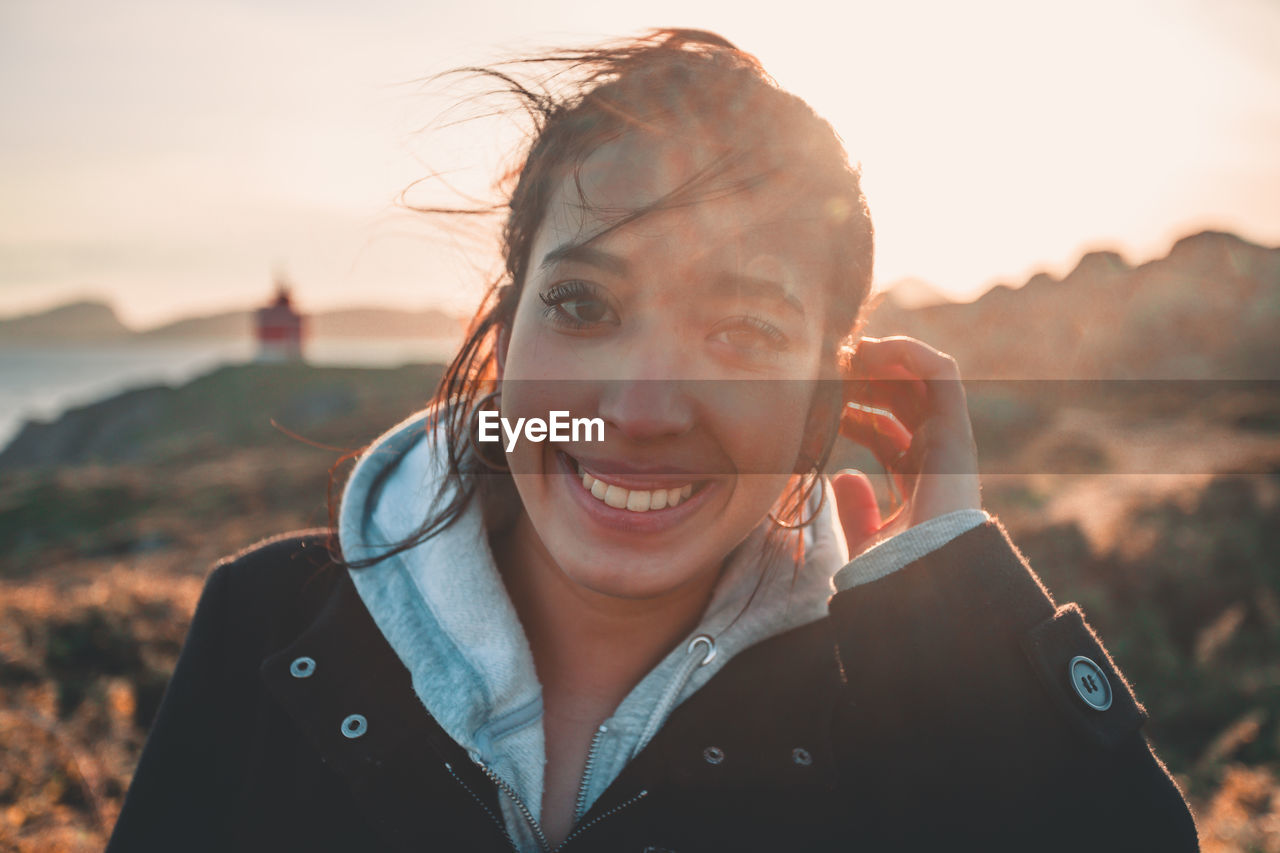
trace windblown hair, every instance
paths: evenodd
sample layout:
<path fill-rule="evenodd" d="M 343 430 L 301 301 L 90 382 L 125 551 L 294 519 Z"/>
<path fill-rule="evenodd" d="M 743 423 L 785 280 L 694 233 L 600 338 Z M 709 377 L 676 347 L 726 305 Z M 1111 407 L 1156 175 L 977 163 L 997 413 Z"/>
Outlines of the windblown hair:
<path fill-rule="evenodd" d="M 748 189 L 767 181 L 786 181 L 806 216 L 819 217 L 829 232 L 832 276 L 823 334 L 823 362 L 832 380 L 851 350 L 872 285 L 873 231 L 859 176 L 835 131 L 801 99 L 781 89 L 755 58 L 712 32 L 664 28 L 633 39 L 580 50 L 562 50 L 482 68 L 464 68 L 453 71 L 496 83 L 502 93 L 512 97 L 531 123 L 526 150 L 497 183 L 505 205 L 475 208 L 408 207 L 432 214 L 506 214 L 500 241 L 506 272 L 489 285 L 458 352 L 447 367 L 431 401 L 446 443 L 447 473 L 439 495 L 415 532 L 376 557 L 345 563 L 334 541 L 329 547 L 338 563 L 359 569 L 418 545 L 458 520 L 480 488 L 511 486 L 510 476 L 493 470 L 501 463 L 479 458 L 468 433 L 477 407 L 497 386 L 497 347 L 500 331 L 511 328 L 528 272 L 532 243 L 555 191 L 600 146 L 631 132 L 712 147 L 711 162 L 667 195 L 632 211 L 610 211 L 605 233 L 651 213 Z M 821 452 L 797 461 L 797 471 L 773 515 L 778 544 L 797 527 L 835 444 L 837 421 L 825 424 Z M 331 527 L 336 527 L 331 472 L 329 502 Z M 818 386 L 838 393 L 838 382 L 820 382 Z M 334 468 L 363 451 L 356 450 L 339 459 Z M 829 410 L 838 418 L 839 400 Z"/>

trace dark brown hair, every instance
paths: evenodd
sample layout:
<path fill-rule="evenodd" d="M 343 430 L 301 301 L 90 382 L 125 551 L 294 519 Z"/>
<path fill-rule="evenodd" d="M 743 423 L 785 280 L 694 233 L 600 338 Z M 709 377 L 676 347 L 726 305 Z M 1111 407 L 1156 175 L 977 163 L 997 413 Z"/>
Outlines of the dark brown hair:
<path fill-rule="evenodd" d="M 848 358 L 871 287 L 873 231 L 857 168 L 851 165 L 837 133 L 802 100 L 778 87 L 756 59 L 717 34 L 699 30 L 661 29 L 633 39 L 583 50 L 559 51 L 484 68 L 466 68 L 455 71 L 498 83 L 501 92 L 514 97 L 531 123 L 526 151 L 498 182 L 504 205 L 474 208 L 409 207 L 430 214 L 506 213 L 500 241 L 506 273 L 490 284 L 470 324 L 462 346 L 445 371 L 431 402 L 446 443 L 447 473 L 438 498 L 415 532 L 376 557 L 345 563 L 331 541 L 335 561 L 360 569 L 421 543 L 458 520 L 480 487 L 510 485 L 510 476 L 494 472 L 491 460 L 479 459 L 469 438 L 470 421 L 483 396 L 496 389 L 498 333 L 511 327 L 527 274 L 532 242 L 555 190 L 599 146 L 630 132 L 672 135 L 693 134 L 716 143 L 714 160 L 666 196 L 639 209 L 617 214 L 604 233 L 658 210 L 752 187 L 766 180 L 789 180 L 829 229 L 831 258 L 830 305 L 823 332 L 825 379 L 835 379 L 837 364 Z M 821 438 L 801 461 L 775 521 L 776 545 L 797 525 L 835 442 L 839 400 L 831 400 L 823 423 L 814 426 Z M 828 394 L 838 394 L 839 382 L 819 382 Z M 329 497 L 331 528 L 335 526 L 331 475 Z M 360 455 L 358 449 L 338 461 Z"/>

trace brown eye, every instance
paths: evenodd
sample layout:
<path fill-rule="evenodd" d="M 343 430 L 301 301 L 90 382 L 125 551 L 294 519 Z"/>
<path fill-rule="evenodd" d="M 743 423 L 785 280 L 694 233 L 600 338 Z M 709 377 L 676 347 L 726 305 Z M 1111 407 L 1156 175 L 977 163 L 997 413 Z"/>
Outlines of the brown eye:
<path fill-rule="evenodd" d="M 555 285 L 538 296 L 545 306 L 543 313 L 552 322 L 569 328 L 580 329 L 601 325 L 618 325 L 620 321 L 600 290 L 588 282 L 577 280 L 569 280 Z"/>
<path fill-rule="evenodd" d="M 607 315 L 608 307 L 599 301 L 587 299 L 573 299 L 560 303 L 559 307 L 577 321 L 585 323 L 594 323 L 602 321 Z"/>
<path fill-rule="evenodd" d="M 728 319 L 718 324 L 712 334 L 711 339 L 729 346 L 740 354 L 752 358 L 775 358 L 788 348 L 789 342 L 787 336 L 770 323 L 757 317 L 742 316 Z"/>

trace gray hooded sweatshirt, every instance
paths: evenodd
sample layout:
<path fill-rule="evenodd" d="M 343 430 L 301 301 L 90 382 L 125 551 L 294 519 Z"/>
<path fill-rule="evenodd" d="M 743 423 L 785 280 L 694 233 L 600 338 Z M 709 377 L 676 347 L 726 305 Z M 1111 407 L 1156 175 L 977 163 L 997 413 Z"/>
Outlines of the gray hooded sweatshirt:
<path fill-rule="evenodd" d="M 413 687 L 425 709 L 499 787 L 505 825 L 520 853 L 539 853 L 549 847 L 539 824 L 545 755 L 541 689 L 529 644 L 494 562 L 486 530 L 486 510 L 476 498 L 452 526 L 417 546 L 350 574 L 354 585 L 379 629 L 411 675 Z M 749 607 L 742 611 L 761 574 L 761 548 L 771 523 L 766 519 L 730 554 L 698 627 L 678 644 L 628 694 L 610 717 L 600 721 L 581 780 L 576 815 L 579 819 L 658 730 L 675 707 L 697 691 L 735 654 L 769 637 L 824 617 L 833 592 L 885 576 L 989 518 L 980 510 L 954 512 L 921 524 L 866 551 L 850 563 L 830 484 L 823 479 L 826 496 L 815 522 L 803 529 L 805 564 L 795 574 L 789 548 L 782 549 Z M 408 417 L 378 438 L 359 459 L 344 488 L 338 523 L 342 555 L 350 561 L 371 557 L 415 531 L 436 501 L 445 470 L 444 442 L 431 439 L 431 408 Z"/>

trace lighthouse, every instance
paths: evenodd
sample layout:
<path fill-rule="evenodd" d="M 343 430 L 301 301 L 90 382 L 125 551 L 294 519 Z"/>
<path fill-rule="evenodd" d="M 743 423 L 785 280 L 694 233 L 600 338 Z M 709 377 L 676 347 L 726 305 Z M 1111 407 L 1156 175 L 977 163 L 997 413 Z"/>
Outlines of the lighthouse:
<path fill-rule="evenodd" d="M 256 334 L 259 348 L 255 361 L 273 363 L 303 361 L 302 344 L 305 318 L 296 311 L 291 301 L 289 284 L 281 277 L 275 279 L 275 295 L 272 303 L 256 310 Z"/>

